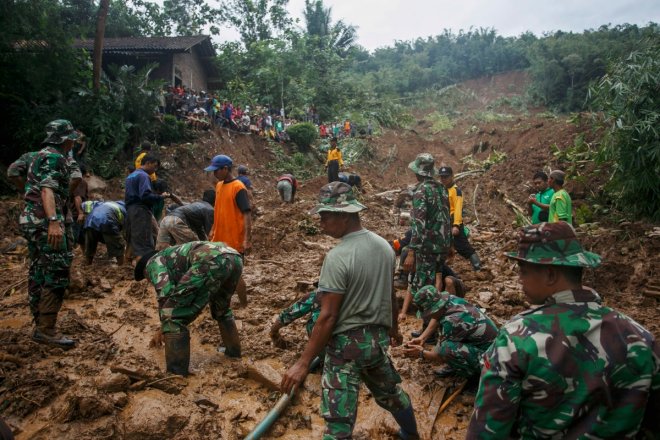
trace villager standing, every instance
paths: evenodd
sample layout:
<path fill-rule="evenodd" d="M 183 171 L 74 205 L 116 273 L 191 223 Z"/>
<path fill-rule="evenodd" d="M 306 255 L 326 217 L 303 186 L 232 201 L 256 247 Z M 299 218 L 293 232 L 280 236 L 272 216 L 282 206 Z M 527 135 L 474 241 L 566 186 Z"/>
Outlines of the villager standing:
<path fill-rule="evenodd" d="M 233 160 L 227 155 L 218 155 L 213 158 L 211 163 L 204 171 L 212 171 L 218 182 L 216 186 L 216 195 L 214 209 L 214 221 L 212 230 L 209 236 L 210 241 L 223 242 L 244 256 L 251 250 L 252 230 L 252 210 L 247 190 L 242 182 L 232 176 Z M 242 277 L 237 287 L 237 294 L 242 306 L 247 306 L 247 287 Z M 230 331 L 237 331 L 233 320 L 225 323 Z"/>
<path fill-rule="evenodd" d="M 572 203 L 571 198 L 567 191 L 564 189 L 565 177 L 565 173 L 560 170 L 555 170 L 550 173 L 548 182 L 550 187 L 554 190 L 554 192 L 549 205 L 549 215 L 548 222 L 553 222 L 564 221 L 572 225 Z"/>
<path fill-rule="evenodd" d="M 550 438 L 656 438 L 660 430 L 660 347 L 649 332 L 627 316 L 603 305 L 597 292 L 582 285 L 582 269 L 600 266 L 601 257 L 583 249 L 570 225 L 564 222 L 526 226 L 520 230 L 518 251 L 505 254 L 519 264 L 519 281 L 526 296 L 535 307 L 516 316 L 501 328 L 491 347 L 486 353 L 473 415 L 467 433 L 467 439 Z"/>
<path fill-rule="evenodd" d="M 42 143 L 43 148 L 33 157 L 26 176 L 24 197 L 25 206 L 19 220 L 20 227 L 28 243 L 29 258 L 30 262 L 28 288 L 29 304 L 35 323 L 35 328 L 32 338 L 36 342 L 58 346 L 65 349 L 75 347 L 75 341 L 58 334 L 55 330 L 58 312 L 61 308 L 65 291 L 69 284 L 69 273 L 73 257 L 70 236 L 65 230 L 66 207 L 70 191 L 71 170 L 66 157 L 79 135 L 68 120 L 59 119 L 51 122 L 46 126 L 47 137 Z"/>
<path fill-rule="evenodd" d="M 158 168 L 159 161 L 155 156 L 147 155 L 142 158 L 141 167 L 132 172 L 126 179 L 125 188 L 125 204 L 127 213 L 126 222 L 126 234 L 128 243 L 134 256 L 139 257 L 155 250 L 155 239 L 153 225 L 155 221 L 153 213 L 153 206 L 163 202 L 164 198 L 170 197 L 168 192 L 158 194 L 154 192 L 150 177 Z"/>
<path fill-rule="evenodd" d="M 332 138 L 330 142 L 330 148 L 327 153 L 327 158 L 325 166 L 327 170 L 328 179 L 328 183 L 339 181 L 339 172 L 341 167 L 343 167 L 343 161 L 342 154 L 337 145 L 337 138 Z"/>
<path fill-rule="evenodd" d="M 321 215 L 321 228 L 331 237 L 341 239 L 340 243 L 326 254 L 321 271 L 318 289 L 321 305 L 321 310 L 304 351 L 299 359 L 282 378 L 281 391 L 287 394 L 301 385 L 307 375 L 310 364 L 325 346 L 326 351 L 322 382 L 321 413 L 326 422 L 325 438 L 351 438 L 356 418 L 360 382 L 364 382 L 378 405 L 391 412 L 401 429 L 398 435 L 405 439 L 419 439 L 413 408 L 409 397 L 400 386 L 401 380 L 386 352 L 390 343 L 400 344 L 397 321 L 397 306 L 392 283 L 395 260 L 394 252 L 384 239 L 362 227 L 359 214 L 365 207 L 356 200 L 349 185 L 339 182 L 326 184 L 320 191 L 319 203 L 313 212 Z"/>
<path fill-rule="evenodd" d="M 461 190 L 454 182 L 452 167 L 444 166 L 439 169 L 440 181 L 446 189 L 448 193 L 452 229 L 453 243 L 456 252 L 464 258 L 469 260 L 474 270 L 477 271 L 481 270 L 481 262 L 478 255 L 469 242 L 463 222 L 463 195 Z"/>
<path fill-rule="evenodd" d="M 225 355 L 231 357 L 241 357 L 240 342 L 237 331 L 228 331 L 227 321 L 234 322 L 233 313 L 230 307 L 231 299 L 241 275 L 243 266 L 241 255 L 235 250 L 222 243 L 195 241 L 167 248 L 159 252 L 154 251 L 142 256 L 135 266 L 134 278 L 138 281 L 147 278 L 156 288 L 161 330 L 164 337 L 167 371 L 184 376 L 188 374 L 190 355 L 190 335 L 187 327 L 202 311 L 208 302 L 212 318 L 218 322 L 221 336 L 225 345 Z"/>

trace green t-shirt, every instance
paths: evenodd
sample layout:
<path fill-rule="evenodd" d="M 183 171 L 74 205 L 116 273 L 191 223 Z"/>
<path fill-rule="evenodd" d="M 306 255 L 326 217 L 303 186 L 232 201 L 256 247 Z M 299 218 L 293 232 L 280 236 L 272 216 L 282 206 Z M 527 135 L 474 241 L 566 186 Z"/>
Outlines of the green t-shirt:
<path fill-rule="evenodd" d="M 367 325 L 380 325 L 390 328 L 392 324 L 392 280 L 395 263 L 395 253 L 383 238 L 368 230 L 362 230 L 345 235 L 337 246 L 328 252 L 322 265 L 318 289 L 322 292 L 336 293 L 344 295 L 338 319 L 333 330 L 334 335 L 351 329 Z"/>
<path fill-rule="evenodd" d="M 536 201 L 546 205 L 549 205 L 554 194 L 554 190 L 549 187 L 542 192 L 536 193 Z M 542 220 L 538 217 L 543 211 L 540 207 L 536 205 L 531 205 L 532 213 L 531 220 L 532 224 L 537 224 L 543 221 L 548 221 L 548 218 Z"/>
<path fill-rule="evenodd" d="M 549 217 L 548 222 L 557 222 L 561 220 L 565 221 L 570 224 L 572 224 L 572 204 L 570 196 L 566 190 L 563 188 L 553 194 L 550 204 L 549 211 Z"/>

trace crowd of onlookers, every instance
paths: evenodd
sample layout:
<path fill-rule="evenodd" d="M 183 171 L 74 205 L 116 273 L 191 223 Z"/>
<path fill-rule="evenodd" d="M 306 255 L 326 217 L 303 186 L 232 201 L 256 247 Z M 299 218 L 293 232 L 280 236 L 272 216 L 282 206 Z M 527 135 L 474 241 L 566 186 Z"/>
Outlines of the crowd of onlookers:
<path fill-rule="evenodd" d="M 196 130 L 208 130 L 214 127 L 220 127 L 239 132 L 257 134 L 271 139 L 277 142 L 286 142 L 290 140 L 286 128 L 301 121 L 297 119 L 288 118 L 284 108 L 269 105 L 255 106 L 235 104 L 230 100 L 222 99 L 217 95 L 202 90 L 198 92 L 182 85 L 165 87 L 159 96 L 159 106 L 158 111 L 160 115 L 173 115 L 179 120 L 183 120 L 192 128 Z M 319 137 L 326 138 L 356 137 L 362 135 L 372 136 L 373 132 L 373 125 L 370 120 L 365 126 L 359 126 L 349 119 L 343 121 L 323 122 L 315 106 L 311 106 L 305 111 L 302 122 L 310 122 L 317 126 L 319 131 Z"/>

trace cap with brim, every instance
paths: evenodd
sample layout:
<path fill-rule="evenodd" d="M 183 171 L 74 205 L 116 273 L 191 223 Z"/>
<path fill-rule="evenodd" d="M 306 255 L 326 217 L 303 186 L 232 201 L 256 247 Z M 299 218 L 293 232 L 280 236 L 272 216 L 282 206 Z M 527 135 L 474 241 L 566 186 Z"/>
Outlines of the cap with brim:
<path fill-rule="evenodd" d="M 439 176 L 449 176 L 453 175 L 453 171 L 451 167 L 445 166 L 438 168 L 438 172 Z"/>
<path fill-rule="evenodd" d="M 59 119 L 50 122 L 46 126 L 47 137 L 44 139 L 43 143 L 54 144 L 61 144 L 68 140 L 78 140 L 82 134 L 76 131 L 70 121 L 63 119 Z"/>
<path fill-rule="evenodd" d="M 158 252 L 154 250 L 147 253 L 141 256 L 136 265 L 134 269 L 134 278 L 136 281 L 140 281 L 145 278 L 144 272 L 147 265 L 149 261 L 154 255 L 158 253 Z"/>
<path fill-rule="evenodd" d="M 215 171 L 219 169 L 227 166 L 232 167 L 233 163 L 232 159 L 228 156 L 224 155 L 216 155 L 212 160 L 210 165 L 203 170 L 206 171 Z"/>
<path fill-rule="evenodd" d="M 433 286 L 428 285 L 421 288 L 413 295 L 413 302 L 419 308 L 418 316 L 425 319 L 430 317 L 446 306 L 449 296 L 448 292 L 440 292 Z"/>
<path fill-rule="evenodd" d="M 409 163 L 408 168 L 410 169 L 417 175 L 428 177 L 433 177 L 435 172 L 434 167 L 434 159 L 432 155 L 428 153 L 422 153 L 417 156 L 415 160 Z"/>
<path fill-rule="evenodd" d="M 332 182 L 322 187 L 320 191 L 318 199 L 319 203 L 315 208 L 310 211 L 310 215 L 322 212 L 332 212 L 357 213 L 367 208 L 357 201 L 353 193 L 351 185 L 341 182 Z"/>
<path fill-rule="evenodd" d="M 601 264 L 601 257 L 597 254 L 585 251 L 579 242 L 572 227 L 567 222 L 558 222 L 554 223 L 542 223 L 522 228 L 519 234 L 519 245 L 518 252 L 512 252 L 504 254 L 509 258 L 519 261 L 523 261 L 535 264 L 576 267 L 586 267 L 595 268 Z"/>

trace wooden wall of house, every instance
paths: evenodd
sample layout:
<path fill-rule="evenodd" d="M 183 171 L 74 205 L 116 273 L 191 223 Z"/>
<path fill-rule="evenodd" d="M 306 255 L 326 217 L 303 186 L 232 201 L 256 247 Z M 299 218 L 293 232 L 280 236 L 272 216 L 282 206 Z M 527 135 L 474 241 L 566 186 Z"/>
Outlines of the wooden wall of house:
<path fill-rule="evenodd" d="M 207 75 L 200 60 L 198 55 L 193 51 L 192 53 L 177 53 L 173 55 L 174 70 L 187 88 L 191 88 L 195 91 L 208 90 Z"/>

